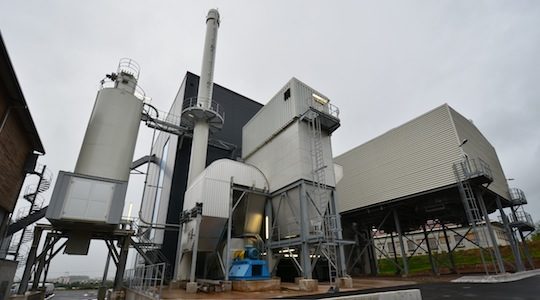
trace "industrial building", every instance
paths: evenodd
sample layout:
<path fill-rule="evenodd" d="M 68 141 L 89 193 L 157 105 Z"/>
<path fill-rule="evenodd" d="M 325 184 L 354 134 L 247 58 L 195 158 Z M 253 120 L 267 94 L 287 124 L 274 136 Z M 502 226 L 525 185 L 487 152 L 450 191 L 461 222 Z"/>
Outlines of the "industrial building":
<path fill-rule="evenodd" d="M 405 253 L 404 234 L 423 228 L 425 241 L 436 225 L 451 230 L 449 226 L 455 224 L 467 227 L 477 235 L 483 235 L 482 240 L 490 240 L 490 247 L 480 247 L 483 261 L 493 258 L 499 271 L 504 273 L 505 269 L 497 245 L 497 241 L 488 215 L 497 210 L 501 211 L 503 227 L 511 235 L 510 242 L 516 256 L 516 269 L 523 269 L 520 252 L 515 235 L 510 233 L 516 232 L 524 244 L 523 232 L 535 230 L 523 210 L 519 214 L 517 209 L 527 202 L 522 191 L 509 188 L 495 149 L 473 123 L 448 105 L 444 104 L 349 151 L 335 158 L 335 162 L 343 167 L 343 178 L 338 184 L 337 189 L 340 196 L 340 208 L 345 236 L 356 240 L 361 251 L 352 250 L 349 254 L 349 270 L 356 269 L 363 273 L 376 273 L 375 249 L 372 248 L 374 231 L 382 230 L 387 233 L 393 233 L 398 240 L 401 253 Z M 407 258 L 403 257 L 402 263 L 396 266 L 404 273 L 408 272 Z M 511 222 L 504 211 L 505 206 L 512 209 Z M 476 228 L 485 223 L 488 230 L 484 231 Z M 451 256 L 453 248 L 448 247 L 447 251 Z M 427 253 L 432 253 L 428 242 Z"/>
<path fill-rule="evenodd" d="M 180 135 L 159 130 L 152 146 L 152 155 L 157 163 L 149 164 L 140 213 L 141 227 L 145 229 L 145 224 L 179 224 L 180 211 L 182 211 L 186 189 L 191 149 L 191 135 L 187 132 Z M 220 107 L 225 111 L 227 120 L 220 131 L 215 132 L 210 138 L 206 166 L 223 157 L 235 160 L 241 157 L 242 149 L 242 127 L 258 112 L 262 105 L 218 84 L 214 84 L 214 97 L 219 100 Z M 147 226 L 146 234 L 149 241 L 161 251 L 166 262 L 174 268 L 174 263 L 177 251 L 178 237 L 177 231 L 158 229 L 151 230 Z M 185 103 L 197 98 L 197 94 L 200 76 L 187 72 L 182 82 L 168 115 L 180 116 Z"/>
<path fill-rule="evenodd" d="M 109 251 L 105 274 L 111 259 L 117 267 L 111 299 L 122 299 L 124 281 L 148 288 L 145 292 L 159 297 L 157 281 L 169 280 L 172 287 L 183 287 L 187 293 L 212 290 L 257 290 L 257 283 L 265 283 L 265 289 L 280 289 L 280 280 L 296 281 L 300 291 L 318 291 L 318 281 L 329 281 L 330 292 L 352 286 L 351 273 L 377 273 L 377 259 L 389 256 L 388 249 L 392 248 L 397 272 L 408 275 L 408 257 L 423 251 L 429 255 L 434 274 L 439 274 L 432 252 L 447 252 L 455 272 L 452 254 L 461 245 L 476 245 L 479 249 L 486 272 L 506 272 L 498 246 L 508 242 L 515 254 L 515 271 L 526 269 L 521 257 L 529 258 L 524 237 L 535 228 L 522 207 L 527 201 L 522 191 L 509 188 L 494 148 L 473 123 L 445 104 L 335 158 L 332 152 L 331 135 L 341 126 L 339 111 L 327 96 L 294 77 L 288 81 L 263 105 L 214 83 L 213 79 L 220 14 L 213 8 L 206 17 L 206 36 L 200 77 L 187 71 L 169 111 L 164 112 L 151 105 L 139 85 L 140 66 L 131 59 L 121 59 L 117 69 L 102 80 L 73 173 L 60 170 L 46 215 L 51 225 L 37 225 L 18 293 L 24 293 L 33 274 L 32 290 L 46 280 L 48 265 L 56 253 L 86 255 L 91 240 L 103 240 Z M 142 167 L 147 168 L 140 209 L 137 220 L 124 220 L 122 214 L 130 171 Z M 133 156 L 141 121 L 154 131 L 148 155 L 136 160 Z M 124 273 L 130 247 L 138 252 L 137 267 L 126 280 Z M 501 214 L 501 226 L 492 223 L 488 215 L 498 209 Z M 487 268 L 489 259 L 494 261 L 495 270 Z M 42 233 L 46 233 L 45 242 L 39 251 Z M 512 209 L 509 217 L 505 208 Z"/>
<path fill-rule="evenodd" d="M 14 210 L 26 175 L 35 172 L 36 162 L 39 155 L 43 155 L 45 151 L 18 81 L 2 37 L 0 36 L 0 171 L 0 267 L 2 271 L 0 275 L 0 298 L 7 296 L 18 264 L 15 260 L 5 260 L 10 251 L 9 246 L 12 235 L 8 233 L 10 217 Z M 25 199 L 31 202 L 32 199 Z"/>

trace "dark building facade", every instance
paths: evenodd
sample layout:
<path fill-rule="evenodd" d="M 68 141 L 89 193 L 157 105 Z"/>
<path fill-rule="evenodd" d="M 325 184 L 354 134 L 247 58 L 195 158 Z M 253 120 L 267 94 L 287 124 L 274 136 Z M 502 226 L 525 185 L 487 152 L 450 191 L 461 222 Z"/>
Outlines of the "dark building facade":
<path fill-rule="evenodd" d="M 185 136 L 161 132 L 157 136 L 151 153 L 156 155 L 157 163 L 150 165 L 143 197 L 141 220 L 157 224 L 179 224 L 179 215 L 183 208 L 184 194 L 186 190 L 191 150 L 191 139 L 188 132 Z M 223 158 L 237 159 L 241 156 L 242 134 L 242 128 L 259 110 L 263 105 L 217 84 L 214 84 L 213 98 L 225 113 L 225 120 L 223 128 L 219 131 L 211 134 L 209 144 L 206 165 Z M 175 116 L 180 116 L 184 103 L 197 97 L 199 77 L 193 73 L 187 72 L 169 113 Z M 149 230 L 148 237 L 155 243 L 161 245 L 161 251 L 171 265 L 174 265 L 178 240 L 178 230 Z"/>
<path fill-rule="evenodd" d="M 45 152 L 30 113 L 2 38 L 0 34 L 0 271 L 0 300 L 7 296 L 18 264 L 13 261 L 5 260 L 10 239 L 6 237 L 10 218 L 18 199 L 21 188 L 27 173 L 33 172 L 38 155 Z"/>

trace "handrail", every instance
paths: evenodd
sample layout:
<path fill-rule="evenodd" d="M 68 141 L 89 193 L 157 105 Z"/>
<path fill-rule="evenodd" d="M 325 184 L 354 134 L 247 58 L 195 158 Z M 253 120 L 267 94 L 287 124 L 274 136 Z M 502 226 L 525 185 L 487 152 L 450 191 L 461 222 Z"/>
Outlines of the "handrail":
<path fill-rule="evenodd" d="M 200 97 L 192 97 L 184 99 L 184 101 L 182 107 L 182 112 L 186 111 L 187 110 L 196 108 L 197 109 L 201 109 L 213 112 L 219 116 L 223 119 L 225 118 L 225 113 L 222 107 L 215 101 L 213 99 Z M 206 107 L 204 106 L 201 100 L 201 99 L 206 101 L 210 104 Z"/>
<path fill-rule="evenodd" d="M 324 104 L 316 100 L 312 97 L 309 97 L 305 99 L 305 105 L 306 103 L 308 109 L 312 108 L 320 112 L 322 112 L 339 119 L 339 117 L 340 111 L 338 107 L 328 102 Z"/>
<path fill-rule="evenodd" d="M 119 61 L 118 67 L 117 68 L 117 72 L 118 74 L 122 72 L 129 74 L 133 76 L 134 76 L 137 80 L 140 74 L 140 66 L 137 62 L 132 59 L 128 58 L 121 58 Z"/>

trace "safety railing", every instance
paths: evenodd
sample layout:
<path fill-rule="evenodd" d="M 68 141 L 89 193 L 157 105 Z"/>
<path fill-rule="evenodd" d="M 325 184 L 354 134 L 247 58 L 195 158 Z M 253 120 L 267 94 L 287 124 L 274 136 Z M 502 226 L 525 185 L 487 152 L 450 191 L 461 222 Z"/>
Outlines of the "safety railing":
<path fill-rule="evenodd" d="M 305 101 L 307 108 L 312 108 L 320 112 L 325 113 L 339 119 L 339 117 L 340 111 L 338 107 L 334 105 L 329 102 L 324 103 L 320 100 L 315 99 L 317 98 L 312 97 L 308 97 Z"/>
<path fill-rule="evenodd" d="M 131 75 L 138 79 L 140 72 L 140 67 L 138 63 L 132 59 L 128 58 L 121 58 L 118 65 L 117 69 L 117 73 L 119 73 L 123 72 Z"/>
<path fill-rule="evenodd" d="M 133 269 L 126 270 L 124 280 L 126 287 L 144 294 L 147 296 L 157 300 L 157 299 L 161 299 L 165 270 L 166 266 L 165 262 L 153 265 L 140 265 Z"/>
<path fill-rule="evenodd" d="M 523 191 L 521 189 L 517 188 L 510 188 L 509 191 L 512 202 L 516 205 L 520 205 L 527 204 L 527 200 L 525 195 Z"/>
<path fill-rule="evenodd" d="M 530 226 L 534 227 L 534 220 L 533 220 L 531 215 L 528 213 L 524 211 L 518 211 L 514 214 L 510 214 L 509 216 L 512 223 L 523 223 Z"/>
<path fill-rule="evenodd" d="M 183 112 L 189 110 L 203 110 L 207 111 L 212 112 L 218 116 L 222 119 L 226 118 L 225 117 L 225 113 L 222 107 L 215 101 L 211 99 L 199 97 L 193 97 L 184 99 L 182 110 Z"/>
<path fill-rule="evenodd" d="M 493 180 L 493 176 L 490 167 L 486 162 L 479 158 L 474 159 L 466 158 L 460 162 L 456 163 L 458 166 L 458 171 L 462 174 L 462 178 L 465 180 L 483 176 L 489 179 L 489 180 Z"/>

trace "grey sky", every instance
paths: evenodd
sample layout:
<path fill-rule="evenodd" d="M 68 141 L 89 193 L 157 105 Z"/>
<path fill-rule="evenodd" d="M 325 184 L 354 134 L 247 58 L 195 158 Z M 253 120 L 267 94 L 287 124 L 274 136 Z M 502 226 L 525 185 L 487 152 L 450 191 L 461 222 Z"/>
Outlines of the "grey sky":
<path fill-rule="evenodd" d="M 265 104 L 291 76 L 295 76 L 328 96 L 341 110 L 342 127 L 333 135 L 334 155 L 342 153 L 445 102 L 474 122 L 496 148 L 507 177 L 516 178 L 510 185 L 523 188 L 529 200 L 528 209 L 536 220 L 540 219 L 540 119 L 540 2 L 529 1 L 233 1 L 0 1 L 0 27 L 18 77 L 47 152 L 42 160 L 56 173 L 60 170 L 73 170 L 99 83 L 106 73 L 114 71 L 119 57 L 134 58 L 143 68 L 139 82 L 158 109 L 168 110 L 187 70 L 199 74 L 205 28 L 204 19 L 209 8 L 218 7 L 223 18 L 218 38 L 215 82 Z M 104 247 L 92 248 L 92 255 L 86 258 L 61 257 L 51 268 L 52 277 L 79 270 L 96 277 L 101 272 L 105 255 Z M 148 153 L 151 130 L 141 127 L 136 157 Z M 138 178 L 131 183 L 127 203 L 139 200 L 142 181 Z"/>

